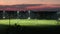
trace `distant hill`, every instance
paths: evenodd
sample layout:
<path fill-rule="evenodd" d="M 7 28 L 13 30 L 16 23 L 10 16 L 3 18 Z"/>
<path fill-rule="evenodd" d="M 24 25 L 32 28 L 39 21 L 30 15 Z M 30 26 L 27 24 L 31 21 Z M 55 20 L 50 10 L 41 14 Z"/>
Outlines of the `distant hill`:
<path fill-rule="evenodd" d="M 16 5 L 0 5 L 0 10 L 6 10 L 11 11 L 24 10 L 30 10 L 43 11 L 58 11 L 59 10 L 60 12 L 60 4 L 53 4 L 49 5 L 45 4 L 18 4 Z"/>

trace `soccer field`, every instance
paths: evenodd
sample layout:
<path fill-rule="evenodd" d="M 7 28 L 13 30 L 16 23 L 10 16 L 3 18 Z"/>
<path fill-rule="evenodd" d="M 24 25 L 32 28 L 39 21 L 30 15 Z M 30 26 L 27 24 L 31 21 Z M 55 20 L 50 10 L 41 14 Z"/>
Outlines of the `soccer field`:
<path fill-rule="evenodd" d="M 18 25 L 25 26 L 34 26 L 45 25 L 57 25 L 57 21 L 55 20 L 42 20 L 32 19 L 28 20 L 30 19 L 9 19 L 11 20 L 7 19 L 2 19 L 4 20 L 0 20 L 0 24 L 2 24 L 9 25 L 9 21 L 11 26 L 12 24 L 13 26 L 16 22 Z"/>

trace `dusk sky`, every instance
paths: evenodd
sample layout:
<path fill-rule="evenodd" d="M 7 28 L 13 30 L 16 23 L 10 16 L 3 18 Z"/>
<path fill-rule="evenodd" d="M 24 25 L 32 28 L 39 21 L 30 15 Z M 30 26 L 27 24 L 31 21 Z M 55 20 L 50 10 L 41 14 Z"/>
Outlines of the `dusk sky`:
<path fill-rule="evenodd" d="M 9 5 L 20 4 L 60 4 L 60 0 L 0 0 L 0 5 Z"/>

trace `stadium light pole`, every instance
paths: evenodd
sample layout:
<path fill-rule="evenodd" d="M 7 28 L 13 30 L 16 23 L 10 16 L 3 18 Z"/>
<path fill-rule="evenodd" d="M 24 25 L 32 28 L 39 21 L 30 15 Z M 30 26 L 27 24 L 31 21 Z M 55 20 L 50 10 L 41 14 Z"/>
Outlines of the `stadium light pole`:
<path fill-rule="evenodd" d="M 19 19 L 19 11 L 17 11 L 17 19 Z M 18 24 L 18 21 L 17 22 Z"/>
<path fill-rule="evenodd" d="M 28 10 L 28 15 L 29 13 L 28 18 L 28 19 L 32 19 L 30 17 L 30 10 Z"/>
<path fill-rule="evenodd" d="M 3 12 L 3 19 L 5 19 L 5 9 Z"/>

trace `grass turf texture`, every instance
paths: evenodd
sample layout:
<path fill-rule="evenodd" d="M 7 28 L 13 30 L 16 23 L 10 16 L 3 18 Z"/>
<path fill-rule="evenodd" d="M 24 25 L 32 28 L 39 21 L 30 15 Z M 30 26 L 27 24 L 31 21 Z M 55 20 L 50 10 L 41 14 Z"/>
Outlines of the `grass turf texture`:
<path fill-rule="evenodd" d="M 0 24 L 2 24 L 9 25 L 9 21 L 10 21 L 10 25 L 14 25 L 16 22 L 18 25 L 25 26 L 35 26 L 46 25 L 57 25 L 57 21 L 55 20 L 42 20 L 32 19 L 28 20 L 30 19 L 9 19 L 11 20 L 7 19 L 2 19 L 1 21 L 0 19 Z"/>

